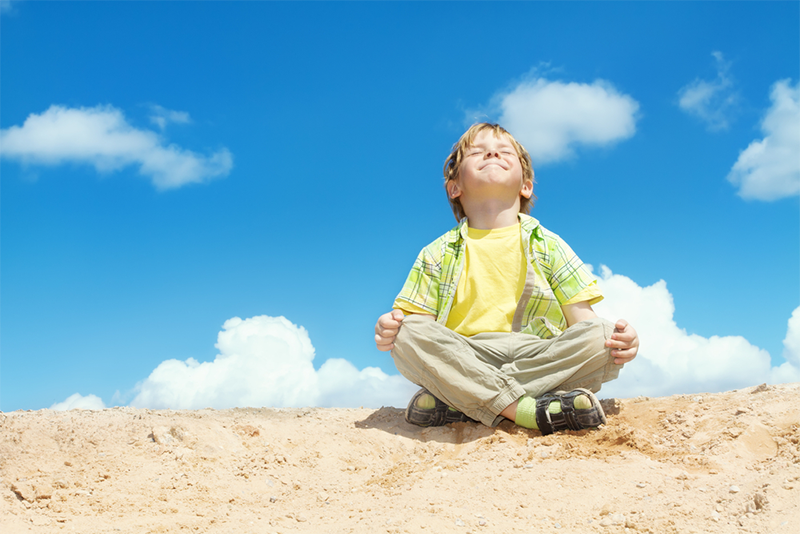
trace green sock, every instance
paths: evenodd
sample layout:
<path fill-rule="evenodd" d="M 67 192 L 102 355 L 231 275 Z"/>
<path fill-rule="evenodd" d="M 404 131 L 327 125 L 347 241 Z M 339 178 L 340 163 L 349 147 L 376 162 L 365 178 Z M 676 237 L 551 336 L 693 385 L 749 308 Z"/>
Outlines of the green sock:
<path fill-rule="evenodd" d="M 526 428 L 539 430 L 536 421 L 536 399 L 524 394 L 518 401 L 515 424 Z M 590 399 L 584 395 L 580 395 L 574 399 L 573 404 L 576 409 L 587 409 L 592 407 Z M 549 413 L 554 414 L 561 413 L 561 402 L 556 400 L 550 403 L 548 409 Z"/>
<path fill-rule="evenodd" d="M 424 394 L 419 397 L 415 403 L 416 407 L 421 409 L 428 410 L 434 409 L 436 405 L 436 401 L 434 396 L 430 394 Z M 459 411 L 451 407 L 447 407 L 451 411 Z"/>
<path fill-rule="evenodd" d="M 415 405 L 418 408 L 426 410 L 435 408 L 435 399 L 433 395 L 427 394 L 423 394 L 416 400 Z"/>
<path fill-rule="evenodd" d="M 520 426 L 531 429 L 538 429 L 538 426 L 536 422 L 536 399 L 527 395 L 523 395 L 518 401 L 517 406 L 515 423 Z M 560 411 L 560 401 L 557 405 Z M 550 405 L 550 407 L 557 403 L 553 402 Z"/>

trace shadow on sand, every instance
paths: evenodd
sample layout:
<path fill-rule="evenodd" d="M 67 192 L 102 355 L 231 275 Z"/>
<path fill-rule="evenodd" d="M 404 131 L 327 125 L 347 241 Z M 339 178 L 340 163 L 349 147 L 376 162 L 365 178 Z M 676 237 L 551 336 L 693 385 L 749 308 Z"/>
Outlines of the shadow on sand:
<path fill-rule="evenodd" d="M 480 423 L 454 423 L 439 427 L 421 427 L 407 423 L 404 416 L 404 410 L 390 407 L 383 407 L 369 415 L 365 420 L 355 422 L 356 428 L 380 430 L 392 434 L 423 442 L 432 442 L 452 444 L 463 444 L 491 436 L 497 433 L 510 434 L 527 433 L 532 437 L 542 435 L 537 431 L 527 430 L 517 426 L 509 421 L 504 421 L 494 428 L 486 426 Z"/>
<path fill-rule="evenodd" d="M 429 427 L 425 428 L 410 424 L 405 421 L 404 410 L 391 407 L 383 407 L 371 413 L 365 420 L 355 421 L 355 427 L 363 429 L 376 429 L 392 434 L 423 442 L 433 441 L 438 443 L 461 444 L 492 436 L 498 433 L 514 435 L 523 435 L 534 438 L 543 436 L 539 431 L 525 429 L 505 420 L 496 427 L 492 428 L 479 423 L 455 423 L 439 427 Z M 621 402 L 614 398 L 599 400 L 607 416 L 620 414 Z"/>

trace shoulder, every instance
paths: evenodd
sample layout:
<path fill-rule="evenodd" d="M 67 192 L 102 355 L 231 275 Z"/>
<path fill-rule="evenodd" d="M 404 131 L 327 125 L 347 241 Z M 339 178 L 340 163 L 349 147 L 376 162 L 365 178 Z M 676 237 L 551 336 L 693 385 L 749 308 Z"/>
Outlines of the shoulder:
<path fill-rule="evenodd" d="M 520 214 L 520 220 L 522 228 L 526 235 L 530 235 L 530 240 L 533 247 L 538 250 L 551 250 L 565 242 L 559 235 L 543 226 L 537 219 L 525 214 Z"/>
<path fill-rule="evenodd" d="M 462 227 L 464 226 L 466 220 L 462 220 L 459 224 L 424 247 L 420 253 L 420 257 L 424 257 L 440 261 L 445 255 L 452 254 L 457 254 L 463 243 Z"/>

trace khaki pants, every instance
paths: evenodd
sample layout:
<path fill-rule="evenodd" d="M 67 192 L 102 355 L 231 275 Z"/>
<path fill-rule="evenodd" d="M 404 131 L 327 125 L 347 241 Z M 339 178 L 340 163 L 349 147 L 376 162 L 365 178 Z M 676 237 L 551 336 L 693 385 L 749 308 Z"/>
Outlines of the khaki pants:
<path fill-rule="evenodd" d="M 496 426 L 503 418 L 497 414 L 525 394 L 535 397 L 554 390 L 571 390 L 579 387 L 597 392 L 603 383 L 617 378 L 622 365 L 617 365 L 604 344 L 614 331 L 614 324 L 599 318 L 574 324 L 559 336 L 548 339 L 521 333 L 484 333 L 469 337 L 462 336 L 424 316 L 410 315 L 404 319 L 391 354 L 400 373 L 411 381 L 427 389 L 436 397 L 470 417 L 488 426 Z"/>

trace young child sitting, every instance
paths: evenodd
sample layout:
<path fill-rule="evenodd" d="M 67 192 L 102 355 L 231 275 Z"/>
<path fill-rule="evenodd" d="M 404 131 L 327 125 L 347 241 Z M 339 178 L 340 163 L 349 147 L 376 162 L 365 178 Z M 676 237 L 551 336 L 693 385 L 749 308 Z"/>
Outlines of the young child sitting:
<path fill-rule="evenodd" d="M 472 419 L 493 427 L 504 418 L 546 434 L 566 429 L 594 428 L 607 421 L 595 394 L 602 384 L 617 377 L 622 366 L 636 357 L 639 341 L 635 329 L 622 319 L 613 324 L 597 317 L 590 306 L 603 298 L 592 274 L 563 240 L 528 215 L 533 197 L 534 176 L 529 153 L 503 127 L 483 122 L 468 129 L 454 146 L 444 165 L 445 189 L 459 225 L 421 250 L 391 312 L 381 315 L 375 327 L 377 349 L 390 352 L 400 373 L 423 388 L 411 400 L 406 411 L 406 421 L 421 426 L 434 426 Z"/>

